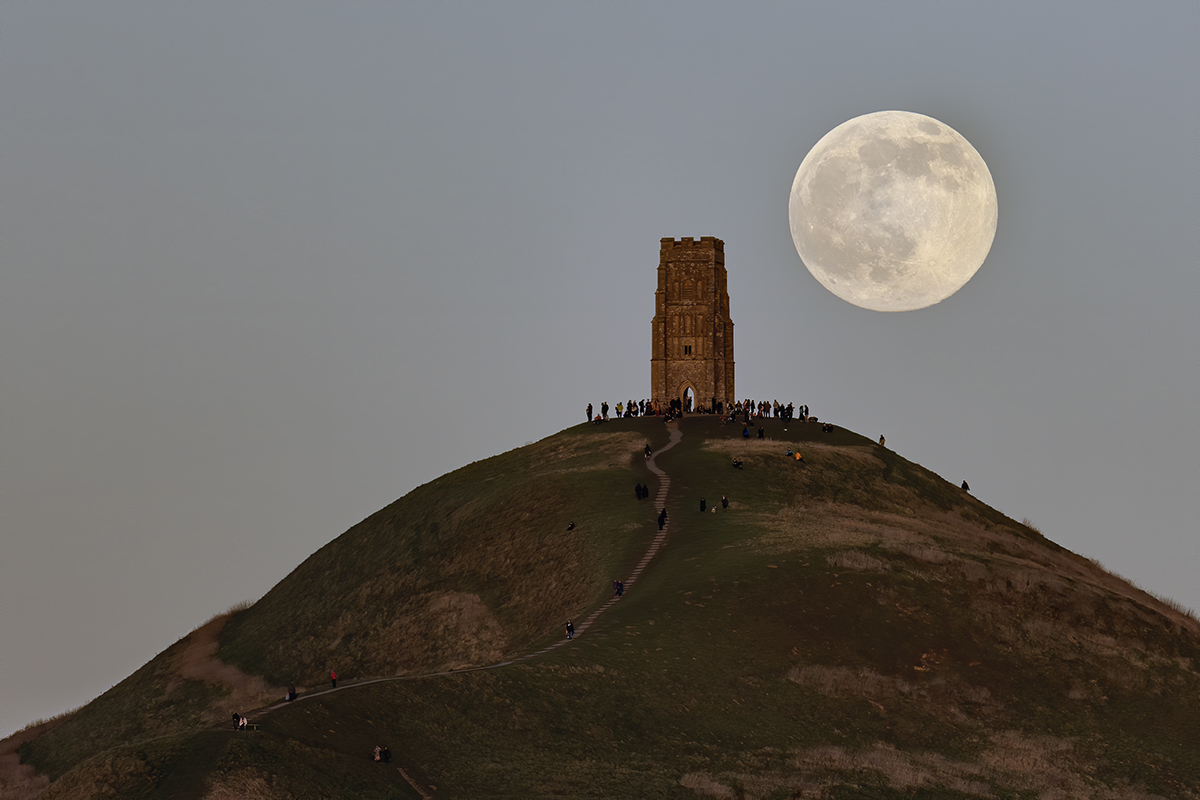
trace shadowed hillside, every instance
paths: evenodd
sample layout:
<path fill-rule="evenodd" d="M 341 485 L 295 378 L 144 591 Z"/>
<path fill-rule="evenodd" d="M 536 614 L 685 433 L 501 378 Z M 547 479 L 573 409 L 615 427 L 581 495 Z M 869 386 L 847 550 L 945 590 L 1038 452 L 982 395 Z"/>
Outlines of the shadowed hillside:
<path fill-rule="evenodd" d="M 314 554 L 257 603 L 186 637 L 117 687 L 20 747 L 21 757 L 53 781 L 41 796 L 245 798 L 514 796 L 834 798 L 1101 798 L 1200 797 L 1200 624 L 893 452 L 846 430 L 766 420 L 767 439 L 742 439 L 742 425 L 721 425 L 715 417 L 690 417 L 679 423 L 682 440 L 654 460 L 670 479 L 668 539 L 628 594 L 574 641 L 532 658 L 485 670 L 558 641 L 565 618 L 581 619 L 610 599 L 612 579 L 628 577 L 657 531 L 653 501 L 634 499 L 634 483 L 658 486 L 640 451 L 666 445 L 669 427 L 656 418 L 579 426 L 432 481 L 365 520 Z M 251 714 L 263 727 L 257 734 L 225 731 L 231 711 L 276 703 L 288 683 L 300 686 L 301 700 Z M 370 760 L 377 743 L 391 747 L 392 765 Z M 339 692 L 323 693 L 330 667 L 340 674 Z"/>

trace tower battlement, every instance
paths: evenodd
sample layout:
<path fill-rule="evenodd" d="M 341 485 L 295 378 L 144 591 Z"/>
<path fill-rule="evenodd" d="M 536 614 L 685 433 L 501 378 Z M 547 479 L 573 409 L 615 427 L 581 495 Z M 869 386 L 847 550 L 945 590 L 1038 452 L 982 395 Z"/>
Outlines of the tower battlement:
<path fill-rule="evenodd" d="M 683 237 L 679 239 L 669 238 L 665 238 L 661 239 L 661 249 L 665 250 L 678 248 L 681 249 L 710 249 L 724 253 L 724 244 L 723 240 L 710 236 L 702 236 L 698 240 L 691 237 Z"/>

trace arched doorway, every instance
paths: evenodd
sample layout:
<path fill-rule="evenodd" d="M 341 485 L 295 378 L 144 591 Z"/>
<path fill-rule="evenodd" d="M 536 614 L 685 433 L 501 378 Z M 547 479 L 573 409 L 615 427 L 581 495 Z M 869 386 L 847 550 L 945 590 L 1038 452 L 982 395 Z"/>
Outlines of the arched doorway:
<path fill-rule="evenodd" d="M 695 393 L 690 385 L 685 385 L 683 395 L 683 411 L 690 413 L 695 407 Z"/>

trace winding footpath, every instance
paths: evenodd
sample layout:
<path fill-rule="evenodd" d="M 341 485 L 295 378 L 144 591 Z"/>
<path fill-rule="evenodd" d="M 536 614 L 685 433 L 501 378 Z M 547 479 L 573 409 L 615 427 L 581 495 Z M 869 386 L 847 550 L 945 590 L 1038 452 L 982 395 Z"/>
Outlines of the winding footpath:
<path fill-rule="evenodd" d="M 537 657 L 575 641 L 562 638 L 541 649 L 504 661 L 482 666 L 416 675 L 394 676 L 354 682 L 342 686 L 304 694 L 296 699 L 293 703 L 343 690 L 381 683 L 459 674 L 499 668 Z M 675 447 L 682 438 L 682 433 L 677 424 L 671 424 L 669 442 L 658 450 L 653 452 L 646 462 L 648 467 L 659 479 L 659 485 L 654 508 L 664 509 L 670 488 L 670 477 L 656 465 L 656 457 Z M 627 588 L 634 584 L 664 543 L 670 530 L 669 516 L 662 529 L 658 531 L 646 553 L 624 583 Z M 581 637 L 600 616 L 620 599 L 614 596 L 592 612 L 576 629 L 576 638 Z M 289 705 L 289 701 L 281 701 L 275 704 L 253 712 L 259 720 L 270 712 Z"/>
<path fill-rule="evenodd" d="M 499 668 L 540 656 L 575 640 L 562 638 L 541 649 L 505 661 L 483 666 L 416 675 L 388 677 L 355 682 L 339 687 L 308 693 L 296 699 L 293 703 L 339 691 L 380 683 L 452 675 Z M 655 464 L 657 456 L 675 447 L 682 440 L 682 433 L 677 424 L 671 424 L 669 442 L 651 455 L 646 462 L 648 467 L 660 480 L 654 508 L 665 509 L 670 487 L 670 477 Z M 657 533 L 643 557 L 625 582 L 626 587 L 633 586 L 665 542 L 670 530 L 670 517 Z M 576 629 L 576 638 L 582 636 L 601 615 L 618 601 L 619 597 L 614 596 L 592 612 Z M 398 772 L 424 800 L 433 800 L 433 787 L 425 787 L 397 764 Z M 291 703 L 283 701 L 254 712 L 256 722 L 269 713 Z"/>

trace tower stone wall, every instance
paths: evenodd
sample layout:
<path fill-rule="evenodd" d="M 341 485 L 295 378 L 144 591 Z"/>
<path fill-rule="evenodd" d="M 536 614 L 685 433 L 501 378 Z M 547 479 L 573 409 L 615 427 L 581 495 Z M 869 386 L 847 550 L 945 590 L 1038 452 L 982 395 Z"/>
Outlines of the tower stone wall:
<path fill-rule="evenodd" d="M 734 377 L 733 323 L 730 317 L 723 241 L 713 237 L 666 239 L 661 240 L 655 313 L 652 323 L 651 398 L 665 402 L 684 398 L 687 388 L 694 392 L 696 405 L 709 406 L 715 401 L 728 406 L 736 401 Z"/>

